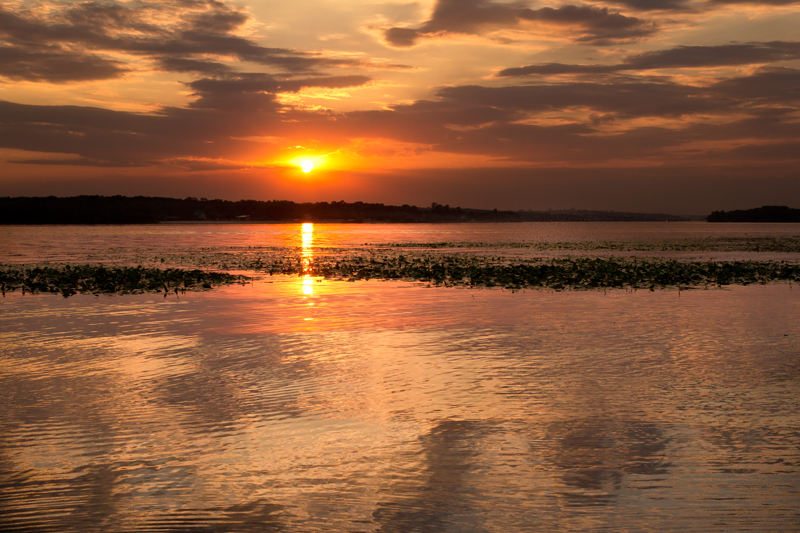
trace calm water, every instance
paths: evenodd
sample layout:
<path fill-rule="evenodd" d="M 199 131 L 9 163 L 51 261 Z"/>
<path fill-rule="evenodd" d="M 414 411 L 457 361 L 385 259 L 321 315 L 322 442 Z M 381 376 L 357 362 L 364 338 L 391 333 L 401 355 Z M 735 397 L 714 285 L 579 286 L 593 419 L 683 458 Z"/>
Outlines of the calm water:
<path fill-rule="evenodd" d="M 599 223 L 542 223 L 466 224 L 310 224 L 311 229 L 303 230 L 303 224 L 172 224 L 129 226 L 0 226 L 0 260 L 4 263 L 25 263 L 93 260 L 98 261 L 135 262 L 159 254 L 190 254 L 200 251 L 240 251 L 252 249 L 305 247 L 319 253 L 331 248 L 340 249 L 363 248 L 365 244 L 455 242 L 496 243 L 569 243 L 613 241 L 626 242 L 645 242 L 728 237 L 765 237 L 800 236 L 800 224 L 713 224 L 702 222 L 664 223 Z M 733 254 L 732 259 L 747 258 L 746 254 Z M 790 259 L 800 260 L 795 253 Z"/>
<path fill-rule="evenodd" d="M 660 531 L 800 531 L 800 287 L 781 284 L 716 290 L 571 292 L 445 289 L 395 282 L 338 282 L 297 277 L 268 279 L 202 293 L 109 297 L 8 294 L 0 306 L 0 531 L 381 531 L 385 532 Z M 256 246 L 292 246 L 309 255 L 320 246 L 357 246 L 367 242 L 428 241 L 635 240 L 727 235 L 728 231 L 798 235 L 798 227 L 686 225 L 537 225 L 552 228 L 554 237 L 536 225 L 498 225 L 427 226 L 316 226 L 310 231 L 297 225 L 173 226 L 77 228 L 16 228 L 5 236 L 3 261 L 74 260 L 104 254 Z"/>

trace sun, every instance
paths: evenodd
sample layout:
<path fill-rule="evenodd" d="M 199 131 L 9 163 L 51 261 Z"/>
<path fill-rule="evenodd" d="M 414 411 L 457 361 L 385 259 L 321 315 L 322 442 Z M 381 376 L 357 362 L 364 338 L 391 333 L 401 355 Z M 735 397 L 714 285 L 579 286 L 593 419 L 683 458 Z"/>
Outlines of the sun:
<path fill-rule="evenodd" d="M 310 173 L 314 168 L 314 163 L 312 160 L 308 159 L 304 159 L 300 161 L 300 166 L 303 172 L 306 173 Z"/>

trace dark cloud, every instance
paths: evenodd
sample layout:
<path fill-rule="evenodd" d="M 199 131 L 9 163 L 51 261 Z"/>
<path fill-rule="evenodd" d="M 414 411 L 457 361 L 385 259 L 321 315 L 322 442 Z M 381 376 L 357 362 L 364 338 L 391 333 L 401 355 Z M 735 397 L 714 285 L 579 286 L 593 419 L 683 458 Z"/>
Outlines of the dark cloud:
<path fill-rule="evenodd" d="M 545 63 L 543 64 L 531 65 L 523 67 L 514 67 L 504 69 L 497 73 L 495 77 L 522 77 L 532 75 L 549 75 L 572 74 L 600 74 L 616 72 L 622 70 L 616 65 L 605 66 L 603 65 L 574 65 L 558 63 Z"/>
<path fill-rule="evenodd" d="M 800 3 L 800 0 L 705 0 L 704 4 L 690 0 L 610 0 L 609 3 L 622 6 L 638 11 L 657 11 L 680 12 L 689 12 L 729 5 L 740 5 L 744 4 L 778 6 L 789 5 Z"/>
<path fill-rule="evenodd" d="M 332 76 L 296 79 L 280 80 L 271 75 L 262 73 L 241 73 L 221 78 L 204 78 L 187 83 L 199 98 L 189 106 L 193 108 L 206 108 L 231 111 L 251 112 L 255 110 L 266 111 L 277 111 L 279 107 L 275 93 L 297 92 L 306 87 L 337 88 L 358 87 L 370 82 L 371 78 L 359 75 L 343 76 Z"/>
<path fill-rule="evenodd" d="M 35 165 L 64 166 L 82 166 L 110 168 L 129 167 L 142 167 L 148 165 L 143 162 L 130 162 L 126 164 L 119 162 L 114 162 L 85 158 L 80 158 L 76 159 L 38 159 L 16 160 L 9 160 L 10 163 Z"/>
<path fill-rule="evenodd" d="M 332 89 L 354 87 L 362 86 L 372 81 L 371 77 L 359 75 L 349 75 L 347 76 L 333 76 L 306 78 L 301 79 L 287 80 L 280 82 L 278 92 L 297 92 L 303 88 L 312 87 L 327 88 Z"/>
<path fill-rule="evenodd" d="M 574 65 L 551 63 L 504 69 L 497 74 L 498 77 L 518 77 L 531 75 L 576 74 L 600 74 L 631 70 L 673 69 L 680 68 L 703 68 L 768 63 L 800 59 L 800 42 L 776 42 L 735 44 L 712 46 L 682 46 L 670 49 L 632 55 L 623 62 L 612 65 Z"/>
<path fill-rule="evenodd" d="M 430 19 L 416 29 L 397 27 L 387 29 L 383 34 L 387 42 L 395 47 L 409 47 L 414 45 L 419 38 L 450 34 L 480 34 L 499 28 L 515 28 L 525 21 L 566 27 L 575 33 L 574 41 L 599 45 L 632 40 L 650 35 L 656 31 L 655 25 L 637 18 L 609 12 L 608 8 L 576 5 L 567 5 L 557 8 L 546 7 L 534 10 L 527 7 L 525 3 L 496 3 L 489 0 L 438 0 Z"/>
<path fill-rule="evenodd" d="M 385 31 L 384 36 L 387 42 L 396 47 L 410 47 L 416 44 L 416 41 L 420 34 L 418 30 L 408 28 L 394 27 Z"/>
<path fill-rule="evenodd" d="M 573 109 L 589 109 L 598 114 L 613 114 L 617 119 L 637 117 L 679 117 L 683 116 L 751 112 L 756 109 L 771 111 L 764 116 L 786 118 L 800 101 L 800 70 L 784 68 L 762 68 L 751 75 L 721 80 L 707 87 L 687 85 L 666 81 L 634 81 L 623 79 L 605 83 L 571 82 L 567 83 L 498 87 L 464 86 L 441 88 L 437 94 L 446 102 L 466 107 L 489 107 L 511 111 L 537 113 Z"/>
<path fill-rule="evenodd" d="M 684 11 L 690 9 L 690 0 L 613 0 L 611 3 L 639 11 Z"/>
<path fill-rule="evenodd" d="M 800 3 L 800 0 L 708 0 L 708 4 L 720 4 L 724 5 L 731 4 L 741 4 L 764 5 L 776 6 L 791 5 Z"/>
<path fill-rule="evenodd" d="M 439 97 L 471 106 L 488 106 L 537 113 L 575 108 L 589 108 L 601 114 L 612 113 L 620 117 L 641 117 L 646 116 L 675 117 L 730 109 L 735 102 L 722 96 L 709 93 L 706 89 L 668 82 L 657 83 L 653 82 L 619 81 L 611 83 L 586 83 L 580 82 L 559 84 L 498 87 L 464 86 L 443 88 L 438 93 Z"/>
<path fill-rule="evenodd" d="M 335 122 L 329 121 L 314 124 L 315 131 L 330 132 L 331 136 L 344 136 L 350 138 L 368 137 L 391 139 L 423 145 L 435 145 L 459 134 L 462 130 L 481 127 L 494 123 L 504 123 L 525 118 L 525 115 L 517 110 L 478 104 L 474 105 L 457 101 L 439 100 L 437 101 L 418 101 L 412 104 L 395 105 L 386 110 L 360 111 L 350 112 L 337 117 Z"/>
<path fill-rule="evenodd" d="M 605 114 L 592 113 L 589 117 L 592 123 L 596 126 L 604 124 L 608 124 L 613 122 L 617 119 L 613 114 L 609 113 Z"/>
<path fill-rule="evenodd" d="M 263 47 L 248 39 L 235 34 L 250 18 L 245 12 L 216 1 L 196 1 L 168 0 L 163 2 L 136 2 L 135 7 L 119 2 L 85 2 L 70 4 L 57 4 L 45 15 L 0 4 L 0 76 L 33 81 L 45 81 L 57 83 L 116 78 L 129 70 L 123 63 L 103 58 L 101 53 L 126 54 L 150 58 L 165 70 L 177 72 L 195 72 L 218 75 L 231 69 L 212 58 L 230 58 L 257 63 L 291 73 L 312 73 L 328 67 L 341 67 L 371 69 L 408 69 L 406 65 L 378 64 L 368 60 L 345 58 L 333 58 L 291 49 Z"/>
<path fill-rule="evenodd" d="M 308 87 L 333 88 L 344 88 L 361 86 L 370 82 L 372 78 L 360 75 L 338 76 L 330 76 L 294 79 L 280 80 L 271 75 L 263 73 L 241 73 L 223 78 L 204 78 L 187 83 L 198 94 L 221 94 L 226 95 L 263 92 L 270 93 L 295 92 Z"/>
<path fill-rule="evenodd" d="M 39 106 L 0 102 L 0 147 L 44 153 L 72 154 L 101 166 L 132 166 L 151 165 L 174 158 L 198 158 L 246 160 L 256 153 L 268 153 L 269 144 L 243 140 L 244 137 L 266 135 L 276 130 L 279 121 L 275 115 L 275 105 L 266 109 L 250 108 L 235 116 L 228 110 L 208 107 L 201 109 L 166 108 L 161 113 L 149 115 L 76 106 Z"/>
<path fill-rule="evenodd" d="M 800 70 L 785 68 L 764 68 L 749 76 L 723 80 L 712 86 L 715 90 L 753 105 L 775 104 L 780 105 L 790 105 L 800 102 Z"/>
<path fill-rule="evenodd" d="M 563 26 L 570 26 L 582 33 L 575 40 L 579 42 L 601 45 L 622 41 L 629 41 L 651 35 L 657 31 L 656 25 L 637 18 L 609 12 L 608 8 L 602 8 L 587 6 L 566 5 L 559 8 L 553 8 L 547 7 L 536 10 L 525 9 L 519 17 L 528 20 Z"/>
<path fill-rule="evenodd" d="M 469 33 L 475 33 L 487 27 L 496 26 L 512 26 L 517 24 L 521 12 L 525 9 L 525 5 L 519 2 L 509 4 L 495 3 L 490 0 L 438 0 L 435 6 L 431 17 L 420 29 L 421 33 L 432 34 L 442 32 Z"/>
<path fill-rule="evenodd" d="M 724 153 L 725 158 L 732 156 L 738 159 L 753 161 L 767 161 L 776 162 L 780 161 L 793 162 L 800 162 L 800 146 L 796 140 L 791 142 L 783 142 L 763 144 L 753 144 L 745 146 L 738 146 Z"/>
<path fill-rule="evenodd" d="M 191 26 L 195 31 L 224 34 L 234 31 L 245 24 L 249 20 L 249 16 L 241 12 L 235 11 L 226 6 L 224 9 L 218 9 L 214 11 L 200 14 L 191 19 Z"/>
<path fill-rule="evenodd" d="M 229 73 L 232 69 L 226 65 L 221 63 L 181 57 L 167 57 L 158 58 L 158 63 L 160 68 L 166 71 L 173 72 L 192 72 L 220 76 Z"/>
<path fill-rule="evenodd" d="M 228 96 L 235 94 L 266 92 L 272 93 L 277 92 L 280 83 L 272 75 L 261 73 L 243 73 L 227 78 L 204 78 L 187 83 L 188 86 L 194 90 L 196 94 L 203 95 L 214 94 Z"/>
<path fill-rule="evenodd" d="M 636 70 L 643 69 L 686 68 L 743 65 L 800 59 L 800 42 L 776 42 L 758 43 L 734 44 L 714 46 L 683 46 L 667 50 L 650 52 L 635 55 L 624 62 L 628 69 Z"/>
<path fill-rule="evenodd" d="M 0 75 L 13 80 L 22 80 L 38 82 L 45 81 L 52 83 L 60 83 L 119 78 L 129 71 L 120 62 L 102 58 L 91 54 L 80 54 L 63 51 L 38 51 L 28 50 L 6 46 L 0 46 Z"/>
<path fill-rule="evenodd" d="M 49 26 L 52 31 L 82 31 L 87 35 L 91 34 L 98 36 L 102 35 L 110 29 L 117 31 L 131 31 L 151 35 L 163 34 L 163 30 L 157 26 L 147 22 L 151 14 L 161 10 L 152 4 L 140 3 L 134 8 L 117 2 L 111 3 L 103 3 L 92 1 L 73 3 L 63 12 L 55 16 Z"/>
<path fill-rule="evenodd" d="M 509 4 L 494 3 L 489 0 L 438 0 L 435 6 L 430 19 L 417 29 L 395 27 L 387 30 L 384 34 L 387 41 L 394 46 L 401 47 L 413 46 L 419 37 L 450 33 L 477 34 L 492 28 L 504 27 L 515 27 L 519 22 L 519 17 L 525 6 L 519 3 Z"/>

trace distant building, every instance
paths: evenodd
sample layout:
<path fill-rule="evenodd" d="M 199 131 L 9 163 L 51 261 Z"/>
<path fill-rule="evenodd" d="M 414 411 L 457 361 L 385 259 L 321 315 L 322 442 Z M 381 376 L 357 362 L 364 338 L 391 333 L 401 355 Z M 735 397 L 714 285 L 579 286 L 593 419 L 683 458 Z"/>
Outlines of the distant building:
<path fill-rule="evenodd" d="M 251 215 L 240 215 L 235 217 L 235 220 L 240 221 L 247 221 L 251 220 Z"/>

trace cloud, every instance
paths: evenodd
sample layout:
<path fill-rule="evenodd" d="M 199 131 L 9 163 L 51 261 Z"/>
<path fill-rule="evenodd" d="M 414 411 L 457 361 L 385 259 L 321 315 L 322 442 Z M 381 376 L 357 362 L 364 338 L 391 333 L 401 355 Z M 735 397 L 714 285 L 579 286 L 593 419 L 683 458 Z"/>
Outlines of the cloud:
<path fill-rule="evenodd" d="M 396 47 L 410 47 L 415 45 L 418 37 L 425 34 L 417 30 L 408 28 L 394 27 L 385 31 L 384 36 L 388 43 Z"/>
<path fill-rule="evenodd" d="M 150 58 L 163 70 L 175 72 L 195 72 L 218 75 L 231 69 L 218 59 L 248 61 L 274 68 L 287 73 L 314 73 L 329 67 L 396 70 L 412 68 L 405 65 L 387 64 L 356 58 L 343 58 L 291 49 L 264 47 L 238 34 L 251 18 L 245 11 L 213 0 L 202 1 L 167 0 L 162 2 L 142 1 L 132 4 L 115 1 L 104 2 L 54 3 L 47 12 L 36 12 L 0 3 L 0 76 L 31 81 L 59 83 L 118 78 L 133 68 L 123 63 L 122 55 Z M 114 54 L 115 60 L 105 59 L 102 54 Z"/>
<path fill-rule="evenodd" d="M 269 74 L 261 73 L 238 73 L 219 78 L 203 78 L 187 83 L 199 98 L 189 106 L 193 108 L 205 108 L 232 111 L 251 112 L 255 110 L 266 111 L 278 111 L 278 105 L 275 93 L 297 92 L 308 87 L 330 88 L 331 89 L 363 86 L 371 81 L 370 77 L 360 75 L 340 76 L 324 76 L 320 77 L 280 80 Z"/>
<path fill-rule="evenodd" d="M 684 11 L 690 9 L 691 0 L 613 0 L 611 3 L 639 11 Z"/>
<path fill-rule="evenodd" d="M 410 143 L 420 151 L 459 154 L 544 165 L 608 164 L 617 160 L 657 165 L 676 160 L 708 163 L 712 158 L 723 159 L 728 152 L 740 158 L 772 153 L 786 160 L 788 147 L 800 139 L 800 125 L 795 112 L 800 102 L 800 70 L 784 68 L 761 68 L 749 75 L 721 80 L 706 86 L 694 86 L 673 81 L 614 77 L 592 82 L 574 81 L 495 87 L 464 85 L 439 88 L 432 99 L 391 106 L 387 109 L 341 113 L 298 110 L 281 103 L 277 95 L 304 89 L 358 87 L 371 82 L 368 76 L 329 76 L 285 77 L 264 73 L 225 73 L 185 83 L 197 99 L 186 108 L 166 107 L 155 113 L 147 114 L 73 106 L 42 106 L 0 102 L 0 147 L 57 155 L 60 163 L 38 157 L 17 162 L 30 164 L 106 166 L 153 166 L 204 169 L 246 166 L 248 161 L 261 160 L 280 149 L 263 139 L 281 137 L 290 145 L 313 140 L 341 147 L 356 139 Z M 784 53 L 788 48 L 771 42 L 770 53 Z M 667 60 L 649 58 L 654 65 Z M 702 143 L 718 143 L 711 148 Z"/>
<path fill-rule="evenodd" d="M 15 161 L 19 163 L 55 165 L 114 166 L 122 167 L 164 165 L 180 160 L 182 166 L 211 168 L 215 159 L 238 162 L 262 158 L 277 149 L 266 141 L 248 140 L 283 134 L 292 120 L 287 114 L 293 110 L 279 103 L 276 95 L 286 92 L 296 92 L 309 87 L 337 89 L 362 86 L 372 80 L 366 76 L 325 76 L 281 79 L 266 73 L 229 73 L 219 78 L 203 78 L 186 83 L 198 98 L 186 108 L 164 107 L 158 113 L 145 114 L 75 106 L 46 106 L 26 105 L 0 101 L 0 147 L 44 153 L 69 154 L 76 156 L 56 163 L 38 159 Z M 315 113 L 305 119 L 325 120 L 326 113 Z M 204 163 L 185 163 L 200 160 Z"/>
<path fill-rule="evenodd" d="M 800 3 L 800 0 L 706 0 L 702 3 L 689 0 L 611 0 L 610 3 L 638 11 L 690 12 L 718 8 L 727 5 L 741 5 L 745 4 L 779 6 L 789 5 Z"/>
<path fill-rule="evenodd" d="M 128 71 L 121 62 L 107 59 L 91 54 L 83 54 L 64 51 L 37 51 L 21 49 L 8 46 L 0 46 L 0 75 L 13 80 L 21 80 L 37 82 L 46 81 L 52 83 L 63 83 L 79 81 L 88 81 L 118 78 L 123 76 Z"/>
<path fill-rule="evenodd" d="M 75 159 L 38 159 L 16 160 L 10 160 L 9 163 L 22 164 L 60 166 L 74 166 L 107 167 L 118 168 L 123 166 L 134 167 L 138 167 L 147 166 L 143 163 L 130 163 L 126 165 L 118 162 L 112 162 L 86 158 L 79 158 Z"/>
<path fill-rule="evenodd" d="M 189 72 L 220 76 L 226 74 L 232 70 L 229 66 L 218 62 L 181 57 L 177 57 L 165 56 L 157 59 L 160 68 L 169 72 Z"/>
<path fill-rule="evenodd" d="M 682 46 L 670 49 L 636 54 L 628 57 L 624 62 L 612 65 L 574 65 L 555 63 L 548 63 L 523 67 L 503 69 L 496 77 L 519 77 L 531 75 L 576 74 L 600 74 L 631 70 L 678 69 L 679 68 L 707 68 L 756 64 L 762 64 L 800 59 L 800 42 L 793 42 L 773 41 L 775 42 L 735 44 L 712 46 Z"/>
<path fill-rule="evenodd" d="M 731 4 L 743 4 L 764 5 L 779 6 L 790 5 L 800 3 L 800 0 L 708 0 L 708 4 L 720 4 L 724 5 Z"/>
<path fill-rule="evenodd" d="M 572 27 L 579 35 L 575 38 L 576 42 L 587 43 L 598 45 L 610 44 L 621 41 L 629 41 L 648 36 L 658 31 L 656 25 L 637 18 L 609 12 L 608 8 L 602 8 L 587 6 L 566 5 L 559 8 L 553 8 L 547 7 L 536 10 L 525 9 L 520 15 L 521 19 L 539 22 L 552 25 Z"/>
<path fill-rule="evenodd" d="M 589 115 L 589 117 L 592 123 L 596 126 L 605 124 L 609 124 L 615 121 L 616 117 L 611 113 L 603 114 L 593 113 Z"/>
<path fill-rule="evenodd" d="M 161 113 L 149 115 L 79 106 L 46 106 L 26 105 L 0 101 L 0 146 L 40 153 L 71 154 L 103 166 L 129 166 L 156 165 L 163 161 L 178 158 L 227 158 L 247 160 L 257 153 L 269 153 L 269 144 L 242 140 L 238 137 L 263 136 L 276 129 L 275 106 L 265 109 L 252 108 L 235 117 L 229 110 L 212 108 L 194 109 L 165 108 Z"/>
<path fill-rule="evenodd" d="M 499 107 L 505 109 L 536 113 L 577 108 L 587 108 L 601 114 L 612 113 L 620 117 L 643 117 L 647 116 L 672 117 L 728 110 L 735 102 L 718 95 L 709 93 L 706 89 L 669 82 L 628 81 L 623 80 L 607 83 L 574 82 L 570 83 L 499 87 L 468 86 L 448 87 L 439 90 L 438 95 L 444 99 L 458 102 L 463 105 Z"/>
<path fill-rule="evenodd" d="M 635 81 L 620 79 L 604 83 L 569 82 L 565 83 L 503 87 L 461 86 L 440 88 L 437 99 L 393 107 L 389 110 L 347 113 L 330 122 L 314 124 L 319 131 L 332 131 L 331 135 L 355 138 L 367 136 L 425 145 L 428 150 L 542 164 L 605 164 L 612 161 L 635 161 L 639 164 L 665 164 L 678 159 L 704 164 L 723 161 L 726 153 L 787 153 L 785 146 L 800 143 L 800 123 L 795 112 L 800 101 L 800 71 L 789 69 L 762 69 L 750 75 L 720 81 L 704 88 L 672 82 Z"/>
<path fill-rule="evenodd" d="M 496 3 L 489 0 L 438 0 L 430 18 L 418 28 L 391 27 L 383 33 L 388 44 L 397 47 L 411 47 L 421 38 L 431 38 L 448 34 L 469 34 L 478 35 L 502 28 L 518 28 L 521 23 L 534 22 L 540 25 L 553 25 L 570 29 L 576 42 L 599 45 L 632 40 L 651 35 L 657 30 L 655 25 L 637 18 L 609 12 L 608 8 L 578 5 L 567 5 L 556 8 L 546 7 L 534 10 L 519 2 L 511 3 Z"/>
<path fill-rule="evenodd" d="M 726 79 L 714 84 L 713 89 L 720 92 L 753 105 L 762 105 L 766 104 L 790 106 L 800 102 L 800 70 L 785 68 L 762 68 L 750 76 Z"/>

